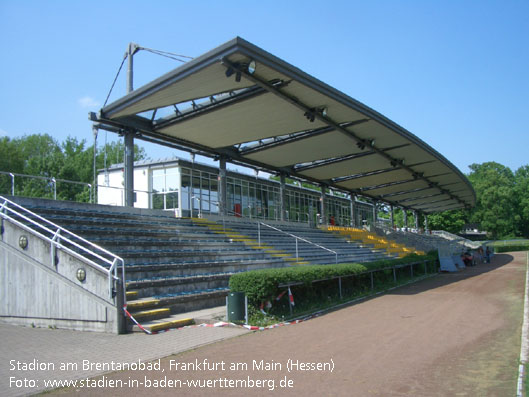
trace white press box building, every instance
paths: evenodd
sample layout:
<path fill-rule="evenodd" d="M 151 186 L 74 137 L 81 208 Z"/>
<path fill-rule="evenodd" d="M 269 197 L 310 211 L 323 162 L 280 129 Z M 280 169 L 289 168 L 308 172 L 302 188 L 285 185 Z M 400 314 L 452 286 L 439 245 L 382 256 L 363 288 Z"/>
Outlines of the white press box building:
<path fill-rule="evenodd" d="M 324 197 L 320 190 L 302 187 L 300 182 L 283 183 L 272 179 L 231 171 L 227 171 L 226 180 L 226 214 L 231 216 L 281 221 L 302 222 L 314 225 L 320 222 L 347 226 L 373 222 L 373 204 L 358 200 L 351 200 L 351 196 L 328 188 Z M 219 215 L 221 206 L 219 192 L 219 169 L 214 166 L 178 158 L 136 162 L 134 168 L 134 206 L 138 208 L 160 209 L 174 211 L 176 216 Z M 124 206 L 124 164 L 116 164 L 105 170 L 100 170 L 98 174 L 98 203 L 102 204 Z M 322 213 L 326 213 L 326 220 L 322 219 Z M 322 202 L 326 211 L 322 212 Z"/>

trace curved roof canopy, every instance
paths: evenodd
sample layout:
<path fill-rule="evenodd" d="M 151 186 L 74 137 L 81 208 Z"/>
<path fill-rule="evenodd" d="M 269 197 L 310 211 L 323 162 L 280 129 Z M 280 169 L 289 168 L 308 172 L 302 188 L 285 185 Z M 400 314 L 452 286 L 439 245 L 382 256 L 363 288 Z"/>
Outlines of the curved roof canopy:
<path fill-rule="evenodd" d="M 358 195 L 402 207 L 429 213 L 474 206 L 476 198 L 473 189 L 466 177 L 444 157 L 417 137 L 377 112 L 241 38 L 235 38 L 104 107 L 93 119 L 100 128 L 135 132 L 138 138 L 200 153 L 226 158 L 235 163 L 248 165 L 326 185 Z"/>

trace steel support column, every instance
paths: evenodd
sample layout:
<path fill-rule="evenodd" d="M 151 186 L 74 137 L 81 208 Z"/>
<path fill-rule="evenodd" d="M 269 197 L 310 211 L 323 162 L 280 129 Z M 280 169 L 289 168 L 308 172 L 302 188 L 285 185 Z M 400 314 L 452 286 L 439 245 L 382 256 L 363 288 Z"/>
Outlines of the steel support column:
<path fill-rule="evenodd" d="M 326 187 L 325 185 L 321 185 L 321 195 L 320 199 L 321 207 L 321 222 L 323 226 L 324 226 L 328 225 L 328 221 L 326 211 Z"/>
<path fill-rule="evenodd" d="M 134 146 L 133 133 L 126 133 L 124 136 L 124 148 L 125 152 L 124 157 L 124 178 L 125 200 L 125 206 L 132 207 L 134 206 L 134 183 L 133 179 L 134 171 Z"/>
<path fill-rule="evenodd" d="M 219 158 L 219 174 L 218 179 L 219 185 L 218 183 L 219 193 L 219 209 L 220 215 L 228 215 L 227 206 L 227 189 L 226 166 L 226 158 Z"/>
<path fill-rule="evenodd" d="M 97 145 L 98 129 L 95 125 L 92 128 L 94 138 L 93 155 L 93 188 L 94 198 L 93 202 L 95 203 L 95 198 L 97 190 L 97 180 L 96 165 Z"/>
<path fill-rule="evenodd" d="M 285 222 L 286 218 L 286 179 L 285 174 L 281 174 L 280 177 L 280 220 Z"/>
<path fill-rule="evenodd" d="M 129 131 L 124 134 L 124 148 L 125 152 L 124 159 L 124 172 L 125 206 L 132 207 L 134 206 L 134 131 Z M 127 56 L 128 56 L 127 88 L 127 94 L 133 91 L 133 54 L 138 51 L 138 46 L 133 43 L 129 43 Z"/>
<path fill-rule="evenodd" d="M 356 219 L 355 214 L 356 210 L 355 199 L 356 201 L 356 196 L 352 194 L 350 194 L 350 204 L 351 220 L 350 225 L 351 227 L 355 227 L 356 225 Z"/>

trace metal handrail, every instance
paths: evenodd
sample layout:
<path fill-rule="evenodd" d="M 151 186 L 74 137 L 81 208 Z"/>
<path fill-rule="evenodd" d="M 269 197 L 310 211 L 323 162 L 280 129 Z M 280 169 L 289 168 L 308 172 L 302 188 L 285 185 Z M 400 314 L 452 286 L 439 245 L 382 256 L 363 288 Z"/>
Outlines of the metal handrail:
<path fill-rule="evenodd" d="M 92 188 L 93 188 L 92 184 L 76 181 L 67 180 L 53 177 L 46 177 L 34 175 L 23 174 L 0 171 L 0 174 L 9 175 L 11 178 L 11 192 L 14 197 L 15 193 L 15 176 L 44 180 L 52 182 L 54 187 L 54 199 L 57 200 L 57 195 L 56 186 L 57 182 L 69 183 L 73 184 L 82 185 L 89 188 L 90 202 L 92 201 Z"/>
<path fill-rule="evenodd" d="M 58 225 L 0 195 L 0 200 L 4 200 L 0 208 L 0 217 L 9 221 L 29 232 L 47 241 L 51 244 L 51 254 L 53 255 L 56 249 L 62 249 L 71 255 L 81 260 L 96 269 L 107 274 L 109 282 L 109 296 L 111 300 L 114 297 L 113 290 L 113 281 L 118 280 L 117 269 L 121 264 L 122 270 L 123 296 L 125 305 L 126 301 L 125 274 L 124 262 L 122 258 L 99 246 L 77 235 Z M 86 254 L 96 258 L 110 265 L 108 269 L 85 257 L 61 243 L 61 241 L 69 244 L 79 249 Z M 9 215 L 4 211 L 8 211 L 30 223 L 35 228 L 32 228 Z M 20 212 L 8 206 L 8 204 L 45 223 L 41 224 Z M 54 237 L 51 238 L 41 233 L 39 229 L 50 234 Z M 72 240 L 73 238 L 92 248 L 91 249 Z M 106 254 L 110 259 L 104 257 L 102 254 Z M 103 253 L 99 254 L 93 250 Z M 63 236 L 63 233 L 70 237 Z M 56 230 L 49 229 L 50 227 Z"/>
<path fill-rule="evenodd" d="M 260 225 L 262 225 L 270 228 L 277 231 L 288 235 L 294 238 L 295 238 L 296 244 L 296 258 L 299 258 L 298 249 L 298 240 L 300 240 L 310 244 L 316 246 L 321 249 L 328 251 L 335 254 L 335 263 L 337 263 L 338 259 L 338 253 L 335 251 L 327 248 L 323 246 L 288 232 L 286 232 L 280 229 L 270 225 L 263 222 L 258 222 L 258 241 L 259 247 L 261 244 L 261 238 Z"/>

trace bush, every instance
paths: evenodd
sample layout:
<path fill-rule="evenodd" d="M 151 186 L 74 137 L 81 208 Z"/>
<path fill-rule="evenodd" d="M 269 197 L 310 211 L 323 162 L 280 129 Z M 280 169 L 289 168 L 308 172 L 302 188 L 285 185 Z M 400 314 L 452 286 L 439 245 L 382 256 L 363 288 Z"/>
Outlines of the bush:
<path fill-rule="evenodd" d="M 367 272 L 374 271 L 373 277 L 375 284 L 394 284 L 392 267 L 396 267 L 397 279 L 412 277 L 408 267 L 401 269 L 397 267 L 418 262 L 414 267 L 414 275 L 420 275 L 430 272 L 436 271 L 436 266 L 426 266 L 423 262 L 427 260 L 433 262 L 437 260 L 437 252 L 422 256 L 412 254 L 400 259 L 387 260 L 365 263 L 348 263 L 333 265 L 318 265 L 265 269 L 235 274 L 230 278 L 229 285 L 231 291 L 244 292 L 248 299 L 249 305 L 257 306 L 266 301 L 274 302 L 277 297 L 286 290 L 286 285 L 290 285 L 296 296 L 301 301 L 319 301 L 334 297 L 339 293 L 337 277 L 342 277 L 342 295 L 354 296 L 367 291 L 371 289 L 371 278 Z M 288 300 L 283 300 L 288 306 Z"/>
<path fill-rule="evenodd" d="M 494 248 L 494 252 L 497 253 L 509 252 L 520 251 L 525 251 L 529 250 L 529 244 L 514 244 L 510 245 L 495 245 Z"/>

